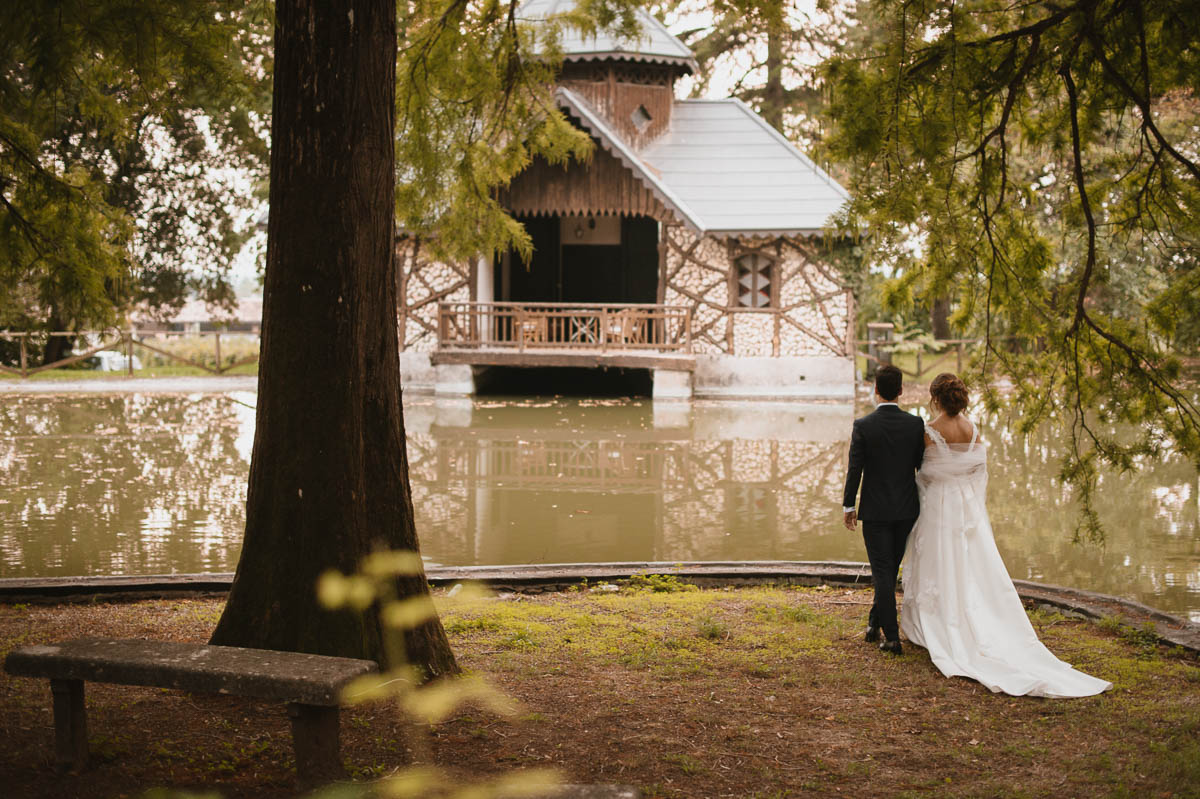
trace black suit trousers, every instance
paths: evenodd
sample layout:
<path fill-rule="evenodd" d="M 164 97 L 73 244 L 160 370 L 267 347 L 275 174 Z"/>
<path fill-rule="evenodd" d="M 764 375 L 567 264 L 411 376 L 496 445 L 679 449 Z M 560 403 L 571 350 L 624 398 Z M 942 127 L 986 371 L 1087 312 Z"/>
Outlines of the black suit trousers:
<path fill-rule="evenodd" d="M 907 539 L 915 523 L 915 519 L 898 521 L 863 521 L 863 536 L 871 569 L 874 588 L 874 602 L 869 615 L 869 625 L 881 628 L 887 640 L 899 640 L 895 592 L 900 566 L 904 556 Z"/>

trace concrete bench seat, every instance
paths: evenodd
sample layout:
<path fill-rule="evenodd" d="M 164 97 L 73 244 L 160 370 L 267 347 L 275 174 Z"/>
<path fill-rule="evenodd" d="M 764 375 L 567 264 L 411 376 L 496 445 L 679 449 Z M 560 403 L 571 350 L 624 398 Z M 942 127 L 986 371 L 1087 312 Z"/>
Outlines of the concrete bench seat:
<path fill-rule="evenodd" d="M 5 662 L 5 671 L 16 676 L 49 678 L 51 684 L 56 738 L 56 761 L 60 770 L 85 766 L 88 752 L 83 682 L 87 681 L 180 689 L 185 691 L 225 694 L 286 702 L 290 716 L 299 782 L 306 787 L 341 777 L 339 714 L 341 689 L 354 678 L 378 670 L 373 661 L 286 652 L 137 639 L 78 639 L 59 643 L 24 647 L 11 651 Z"/>

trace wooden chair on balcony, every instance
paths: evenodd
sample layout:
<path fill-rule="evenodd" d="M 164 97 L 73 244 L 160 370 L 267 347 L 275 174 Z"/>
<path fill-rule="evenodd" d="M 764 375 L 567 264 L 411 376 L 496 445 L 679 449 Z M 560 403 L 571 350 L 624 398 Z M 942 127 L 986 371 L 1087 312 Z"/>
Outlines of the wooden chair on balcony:
<path fill-rule="evenodd" d="M 522 343 L 526 345 L 544 343 L 547 339 L 547 319 L 543 316 L 522 319 L 518 324 L 518 334 Z"/>

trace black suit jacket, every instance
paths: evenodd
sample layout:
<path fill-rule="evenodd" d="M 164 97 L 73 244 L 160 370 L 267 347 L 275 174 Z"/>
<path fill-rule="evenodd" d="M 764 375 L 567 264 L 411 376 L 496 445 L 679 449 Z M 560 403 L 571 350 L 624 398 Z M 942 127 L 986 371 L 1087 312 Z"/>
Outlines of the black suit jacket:
<path fill-rule="evenodd" d="M 851 439 L 848 470 L 842 507 L 854 507 L 861 479 L 862 493 L 857 516 L 861 521 L 896 521 L 914 519 L 919 515 L 919 502 L 914 472 L 920 467 L 925 448 L 924 421 L 894 405 L 881 405 L 876 410 L 854 422 Z"/>

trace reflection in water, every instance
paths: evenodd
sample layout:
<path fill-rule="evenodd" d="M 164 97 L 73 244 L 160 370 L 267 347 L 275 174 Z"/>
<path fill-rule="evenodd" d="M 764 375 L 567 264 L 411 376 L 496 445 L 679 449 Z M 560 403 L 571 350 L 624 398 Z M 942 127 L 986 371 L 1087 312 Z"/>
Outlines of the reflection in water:
<path fill-rule="evenodd" d="M 3 397 L 0 416 L 0 577 L 224 571 L 236 563 L 244 521 L 245 486 L 254 428 L 253 393 L 214 395 L 156 395 L 124 394 Z"/>
<path fill-rule="evenodd" d="M 522 401 L 465 404 L 457 409 L 443 402 L 411 405 L 406 412 L 414 502 L 420 516 L 423 552 L 438 562 L 452 564 L 644 560 L 797 559 L 854 559 L 845 531 L 829 525 L 830 497 L 837 495 L 844 446 L 837 435 L 851 423 L 851 407 L 760 403 L 749 406 L 729 403 L 655 406 L 647 401 L 584 401 L 534 406 Z"/>
<path fill-rule="evenodd" d="M 414 502 L 423 552 L 433 562 L 451 565 L 636 560 L 865 560 L 861 537 L 840 527 L 840 508 L 846 441 L 855 410 L 847 405 L 746 402 L 653 403 L 647 400 L 450 400 L 414 397 L 405 407 Z M 245 485 L 253 437 L 254 395 L 122 395 L 5 397 L 0 414 L 0 576 L 233 571 L 244 523 Z M 1197 534 L 1200 487 L 1194 467 L 1179 459 L 1145 464 L 1131 475 L 1105 477 L 1098 507 L 1109 537 L 1105 548 L 1071 543 L 1076 511 L 1055 480 L 1059 451 L 1053 430 L 1018 438 L 998 419 L 983 429 L 991 447 L 989 501 L 998 544 L 1013 576 L 1127 596 L 1200 619 L 1200 538 Z"/>

